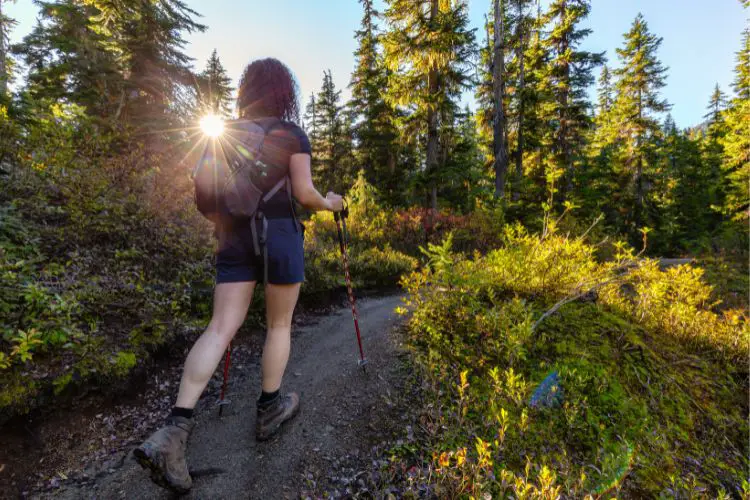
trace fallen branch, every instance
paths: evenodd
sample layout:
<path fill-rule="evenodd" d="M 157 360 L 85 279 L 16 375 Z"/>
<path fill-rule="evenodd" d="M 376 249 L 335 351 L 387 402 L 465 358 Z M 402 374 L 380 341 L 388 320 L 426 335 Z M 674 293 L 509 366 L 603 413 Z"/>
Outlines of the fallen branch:
<path fill-rule="evenodd" d="M 621 274 L 619 274 L 615 277 L 596 284 L 574 295 L 567 296 L 556 303 L 538 319 L 531 328 L 532 335 L 542 321 L 556 312 L 563 306 L 569 303 L 590 295 L 594 293 L 600 288 L 608 284 L 621 281 L 628 275 L 633 268 L 637 268 L 640 265 L 638 261 L 630 260 L 615 269 L 615 272 L 620 271 L 625 271 Z"/>

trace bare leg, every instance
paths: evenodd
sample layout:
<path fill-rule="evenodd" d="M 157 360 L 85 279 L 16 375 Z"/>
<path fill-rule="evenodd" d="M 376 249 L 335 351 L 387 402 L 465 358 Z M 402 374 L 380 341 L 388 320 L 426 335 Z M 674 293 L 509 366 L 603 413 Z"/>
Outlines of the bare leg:
<path fill-rule="evenodd" d="M 265 288 L 267 325 L 267 334 L 262 357 L 262 391 L 267 392 L 274 392 L 280 388 L 285 369 L 288 361 L 290 346 L 290 335 L 293 312 L 298 299 L 301 283 L 286 285 L 267 284 Z"/>
<path fill-rule="evenodd" d="M 212 318 L 206 330 L 192 347 L 185 363 L 177 400 L 175 406 L 186 408 L 194 408 L 218 364 L 229 343 L 245 319 L 252 297 L 256 281 L 250 282 L 224 283 L 216 285 Z"/>

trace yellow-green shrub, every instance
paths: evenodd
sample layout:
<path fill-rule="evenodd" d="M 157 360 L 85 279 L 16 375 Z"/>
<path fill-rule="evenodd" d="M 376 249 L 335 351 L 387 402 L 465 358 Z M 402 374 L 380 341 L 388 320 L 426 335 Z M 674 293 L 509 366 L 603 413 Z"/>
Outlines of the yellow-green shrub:
<path fill-rule="evenodd" d="M 739 361 L 748 357 L 747 324 L 744 315 L 726 316 L 712 311 L 711 288 L 700 279 L 700 272 L 687 267 L 661 271 L 654 262 L 637 260 L 631 251 L 617 245 L 616 261 L 597 263 L 593 246 L 554 234 L 541 238 L 516 227 L 506 230 L 505 246 L 473 259 L 451 252 L 450 241 L 426 248 L 429 266 L 402 279 L 412 312 L 406 336 L 428 385 L 428 410 L 423 422 L 430 459 L 419 480 L 430 483 L 438 497 L 481 497 L 486 494 L 524 498 L 584 497 L 621 492 L 627 496 L 678 496 L 702 493 L 743 495 L 742 471 L 747 469 L 747 367 Z M 563 398 L 559 408 L 535 409 L 527 403 L 534 389 L 552 371 L 558 372 Z M 553 305 L 578 296 L 542 321 L 536 323 Z"/>

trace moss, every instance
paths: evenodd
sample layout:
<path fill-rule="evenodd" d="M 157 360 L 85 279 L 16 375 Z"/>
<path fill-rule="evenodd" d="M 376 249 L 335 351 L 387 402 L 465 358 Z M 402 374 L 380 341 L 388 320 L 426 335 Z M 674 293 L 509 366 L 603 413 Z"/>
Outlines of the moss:
<path fill-rule="evenodd" d="M 11 416 L 14 414 L 21 413 L 28 409 L 32 400 L 39 394 L 39 383 L 35 380 L 31 379 L 20 370 L 14 370 L 8 373 L 3 374 L 3 384 L 0 390 L 0 415 Z"/>

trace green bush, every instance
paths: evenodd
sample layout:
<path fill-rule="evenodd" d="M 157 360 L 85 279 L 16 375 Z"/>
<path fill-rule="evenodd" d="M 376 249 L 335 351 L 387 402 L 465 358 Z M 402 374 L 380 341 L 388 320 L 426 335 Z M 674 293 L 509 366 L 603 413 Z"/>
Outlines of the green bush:
<path fill-rule="evenodd" d="M 417 266 L 417 259 L 392 248 L 392 235 L 389 222 L 390 213 L 377 203 L 377 194 L 361 175 L 348 195 L 349 203 L 349 216 L 346 221 L 349 236 L 348 243 L 348 253 L 350 273 L 355 287 L 369 288 L 378 287 L 396 287 L 402 274 L 413 271 Z M 319 212 L 314 214 L 305 223 L 305 237 L 306 279 L 302 293 L 311 293 L 346 285 L 335 220 L 331 212 Z"/>
<path fill-rule="evenodd" d="M 214 242 L 210 225 L 195 209 L 189 171 L 179 147 L 162 154 L 147 151 L 124 131 L 104 132 L 75 106 L 56 105 L 39 109 L 23 133 L 8 141 L 22 144 L 10 153 L 10 171 L 0 173 L 9 188 L 0 194 L 0 419 L 48 402 L 74 385 L 111 384 L 143 364 L 151 354 L 176 336 L 200 332 L 210 316 Z M 351 233 L 350 266 L 356 287 L 387 287 L 397 285 L 400 275 L 416 269 L 416 260 L 391 249 L 386 238 L 387 220 L 370 187 L 362 179 L 353 190 L 349 226 Z M 302 293 L 310 296 L 345 285 L 334 224 L 330 214 L 316 214 L 307 224 L 307 280 Z M 4 130 L 0 109 L 0 134 Z"/>
<path fill-rule="evenodd" d="M 36 114 L 23 137 L 23 153 L 11 158 L 6 190 L 0 193 L 0 369 L 0 415 L 6 417 L 44 402 L 47 395 L 63 393 L 69 384 L 106 383 L 126 375 L 151 352 L 174 335 L 190 329 L 198 316 L 206 311 L 203 289 L 212 285 L 210 228 L 194 210 L 186 168 L 169 156 L 147 154 L 136 142 L 123 149 L 121 139 L 101 132 L 74 106 L 55 105 Z"/>
<path fill-rule="evenodd" d="M 700 271 L 686 266 L 661 272 L 653 261 L 637 261 L 631 251 L 619 246 L 613 262 L 597 263 L 594 248 L 581 241 L 552 234 L 542 237 L 531 235 L 519 227 L 507 227 L 504 246 L 472 260 L 451 250 L 451 240 L 426 248 L 429 265 L 403 279 L 411 312 L 406 336 L 428 385 L 427 414 L 423 420 L 430 460 L 420 479 L 430 483 L 439 497 L 481 497 L 486 494 L 524 498 L 586 497 L 612 493 L 635 497 L 747 494 L 749 485 L 741 479 L 748 466 L 747 379 L 748 334 L 745 313 L 719 314 L 712 310 L 711 287 L 702 282 Z M 536 386 L 552 371 L 557 371 L 563 396 L 559 408 L 537 409 L 528 401 Z M 544 314 L 559 305 L 554 314 Z"/>

